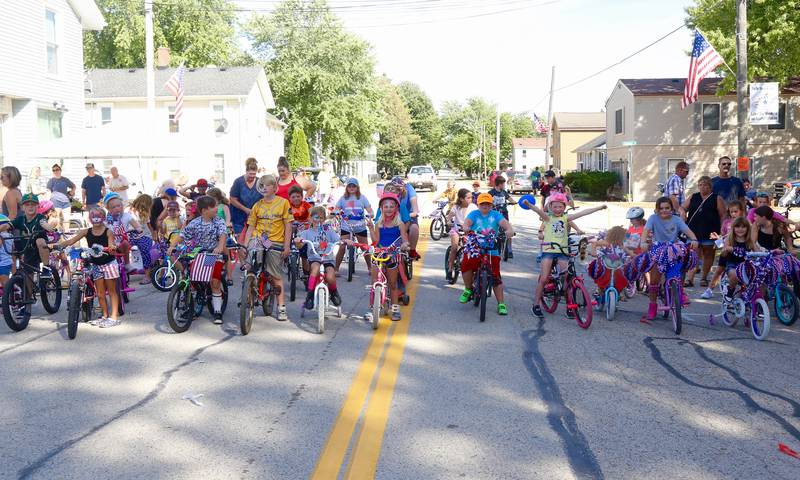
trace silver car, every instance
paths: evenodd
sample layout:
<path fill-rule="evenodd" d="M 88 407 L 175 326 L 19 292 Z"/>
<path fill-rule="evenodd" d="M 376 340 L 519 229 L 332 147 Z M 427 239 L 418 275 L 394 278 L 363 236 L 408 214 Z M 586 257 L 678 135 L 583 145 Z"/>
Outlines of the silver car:
<path fill-rule="evenodd" d="M 507 186 L 508 190 L 512 193 L 525 192 L 531 192 L 533 191 L 531 179 L 529 175 L 522 173 L 517 173 L 513 175 L 511 180 Z"/>

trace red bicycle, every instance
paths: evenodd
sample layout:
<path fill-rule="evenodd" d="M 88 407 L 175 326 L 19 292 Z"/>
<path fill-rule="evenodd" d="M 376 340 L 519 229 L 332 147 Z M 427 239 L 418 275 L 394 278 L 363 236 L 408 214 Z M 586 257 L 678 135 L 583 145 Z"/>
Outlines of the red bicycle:
<path fill-rule="evenodd" d="M 494 232 L 484 235 L 471 231 L 466 235 L 464 251 L 466 255 L 472 258 L 476 256 L 480 256 L 480 265 L 476 273 L 474 281 L 472 297 L 473 302 L 476 307 L 480 307 L 480 322 L 485 322 L 487 298 L 491 296 L 493 288 L 494 277 L 492 273 L 491 256 L 491 251 L 498 248 L 498 235 Z"/>
<path fill-rule="evenodd" d="M 567 317 L 574 317 L 580 327 L 587 330 L 592 323 L 592 305 L 591 298 L 587 292 L 582 276 L 577 274 L 575 266 L 575 257 L 581 253 L 578 248 L 573 254 L 570 248 L 565 249 L 558 243 L 551 242 L 549 246 L 556 248 L 563 254 L 568 257 L 568 265 L 565 271 L 559 270 L 557 264 L 553 265 L 549 279 L 545 284 L 542 300 L 542 306 L 546 312 L 553 313 L 557 308 L 562 295 L 566 295 Z M 548 246 L 546 242 L 542 246 Z"/>

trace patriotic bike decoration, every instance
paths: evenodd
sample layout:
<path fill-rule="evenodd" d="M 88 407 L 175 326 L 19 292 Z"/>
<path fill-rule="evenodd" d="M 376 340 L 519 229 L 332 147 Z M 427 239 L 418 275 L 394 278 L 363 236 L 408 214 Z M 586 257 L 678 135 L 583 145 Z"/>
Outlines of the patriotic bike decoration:
<path fill-rule="evenodd" d="M 587 270 L 588 275 L 595 280 L 602 278 L 608 269 L 616 269 L 623 268 L 623 273 L 626 266 L 634 263 L 629 261 L 629 257 L 622 248 L 611 246 L 605 246 L 597 249 L 598 258 L 589 263 Z"/>
<path fill-rule="evenodd" d="M 663 274 L 678 267 L 684 272 L 692 269 L 696 267 L 698 263 L 698 259 L 696 253 L 685 244 L 681 242 L 672 243 L 666 242 L 655 242 L 648 251 L 640 254 L 634 258 L 630 267 L 627 266 L 622 270 L 629 282 L 634 282 L 646 273 L 650 271 L 655 264 L 661 273 Z"/>
<path fill-rule="evenodd" d="M 465 241 L 464 250 L 465 255 L 469 258 L 472 259 L 480 257 L 482 249 L 493 250 L 496 246 L 497 234 L 493 229 L 488 229 L 478 233 L 471 231 L 467 236 Z"/>
<path fill-rule="evenodd" d="M 191 263 L 190 266 L 190 280 L 193 282 L 200 282 L 207 283 L 211 281 L 215 271 L 218 262 L 221 262 L 222 258 L 221 255 L 206 253 L 199 253 Z"/>

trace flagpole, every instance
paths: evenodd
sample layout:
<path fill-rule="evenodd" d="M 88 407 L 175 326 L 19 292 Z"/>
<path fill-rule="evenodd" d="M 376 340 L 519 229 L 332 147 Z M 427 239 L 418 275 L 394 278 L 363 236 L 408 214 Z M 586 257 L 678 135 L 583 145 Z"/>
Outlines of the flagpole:
<path fill-rule="evenodd" d="M 748 64 L 747 55 L 748 35 L 747 14 L 747 0 L 738 0 L 737 4 L 736 17 L 737 77 L 737 136 L 738 158 L 748 157 L 748 133 L 749 127 L 748 108 L 749 102 L 747 68 Z M 741 177 L 745 172 L 738 172 Z"/>

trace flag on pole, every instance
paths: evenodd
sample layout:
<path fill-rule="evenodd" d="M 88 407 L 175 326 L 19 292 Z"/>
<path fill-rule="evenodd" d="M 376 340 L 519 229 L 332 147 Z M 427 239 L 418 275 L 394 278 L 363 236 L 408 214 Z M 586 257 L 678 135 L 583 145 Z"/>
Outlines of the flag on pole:
<path fill-rule="evenodd" d="M 535 130 L 539 133 L 547 133 L 548 130 L 548 126 L 544 123 L 540 117 L 538 117 L 534 112 L 534 124 Z"/>
<path fill-rule="evenodd" d="M 714 48 L 703 36 L 699 31 L 695 31 L 695 36 L 691 58 L 689 73 L 686 80 L 684 93 L 681 104 L 683 109 L 698 100 L 700 82 L 710 73 L 714 71 L 719 65 L 724 63 L 723 59 Z"/>
<path fill-rule="evenodd" d="M 194 282 L 210 282 L 215 269 L 216 263 L 220 260 L 220 256 L 218 255 L 203 253 L 199 253 L 192 262 L 190 266 L 190 280 Z"/>
<path fill-rule="evenodd" d="M 184 91 L 184 80 L 185 68 L 183 64 L 181 64 L 165 84 L 165 88 L 171 92 L 176 98 L 176 102 L 174 116 L 174 122 L 178 122 L 182 114 Z"/>

